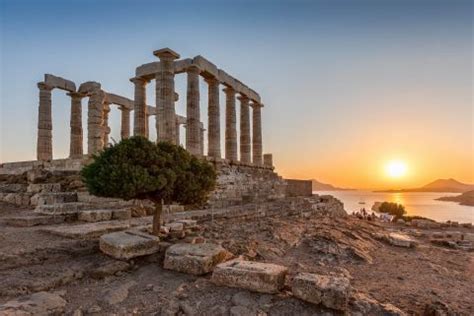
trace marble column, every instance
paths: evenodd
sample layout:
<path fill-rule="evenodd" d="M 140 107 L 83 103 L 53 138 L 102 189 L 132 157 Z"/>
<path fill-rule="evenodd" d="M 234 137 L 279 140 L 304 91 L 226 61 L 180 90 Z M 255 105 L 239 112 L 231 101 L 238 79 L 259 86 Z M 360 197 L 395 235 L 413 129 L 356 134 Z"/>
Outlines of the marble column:
<path fill-rule="evenodd" d="M 251 163 L 251 144 L 250 133 L 249 110 L 249 101 L 248 96 L 242 95 L 237 98 L 241 101 L 240 114 L 240 161 L 247 164 Z"/>
<path fill-rule="evenodd" d="M 156 77 L 156 104 L 157 108 L 162 108 L 162 112 L 159 116 L 157 115 L 156 125 L 158 133 L 157 141 L 167 141 L 173 143 L 176 141 L 175 132 L 175 119 L 176 115 L 175 110 L 175 93 L 174 70 L 174 60 L 180 56 L 169 48 L 164 48 L 154 52 L 154 55 L 160 59 L 160 71 L 157 72 Z"/>
<path fill-rule="evenodd" d="M 134 98 L 134 129 L 133 136 L 145 136 L 146 132 L 147 107 L 146 102 L 146 88 L 147 80 L 137 77 L 129 80 L 134 83 L 135 87 Z"/>
<path fill-rule="evenodd" d="M 105 94 L 102 90 L 98 89 L 91 92 L 89 99 L 88 106 L 88 154 L 91 155 L 95 154 L 102 150 L 104 146 L 104 135 L 103 122 L 104 118 L 103 113 Z"/>
<path fill-rule="evenodd" d="M 203 125 L 203 123 L 201 123 L 200 132 L 199 149 L 199 153 L 202 157 L 204 154 L 204 135 L 206 130 Z"/>
<path fill-rule="evenodd" d="M 130 137 L 130 111 L 132 111 L 128 108 L 122 107 L 120 107 L 121 113 L 121 140 L 126 139 Z"/>
<path fill-rule="evenodd" d="M 256 102 L 252 102 L 252 142 L 252 161 L 254 165 L 261 166 L 263 163 L 262 158 L 262 130 L 261 115 L 261 111 L 262 105 Z"/>
<path fill-rule="evenodd" d="M 197 66 L 192 66 L 187 68 L 187 96 L 186 119 L 186 149 L 192 154 L 200 156 L 202 152 L 200 148 L 200 138 L 201 140 L 200 131 L 200 106 L 199 102 L 200 98 L 199 83 L 199 76 L 200 70 Z"/>
<path fill-rule="evenodd" d="M 229 87 L 223 89 L 226 95 L 225 131 L 225 158 L 229 160 L 236 161 L 238 160 L 237 147 L 237 139 L 236 118 L 235 95 L 236 94 L 235 90 Z"/>
<path fill-rule="evenodd" d="M 81 158 L 83 154 L 83 139 L 82 116 L 82 104 L 81 102 L 84 95 L 79 93 L 73 92 L 67 93 L 71 98 L 71 106 L 70 129 L 70 158 Z"/>
<path fill-rule="evenodd" d="M 175 140 L 176 144 L 176 145 L 180 145 L 180 124 L 178 120 L 179 119 L 176 119 L 176 123 L 175 127 L 176 129 L 175 133 L 176 141 Z"/>
<path fill-rule="evenodd" d="M 49 86 L 42 82 L 38 83 L 39 93 L 38 121 L 37 148 L 37 159 L 43 161 L 48 161 L 53 159 L 52 150 L 52 109 L 51 92 L 53 87 Z"/>
<path fill-rule="evenodd" d="M 220 134 L 220 116 L 219 93 L 219 81 L 215 78 L 207 78 L 206 81 L 208 84 L 208 156 L 213 158 L 220 159 L 221 157 Z"/>
<path fill-rule="evenodd" d="M 103 132 L 103 148 L 104 148 L 108 147 L 109 143 L 109 136 L 111 131 L 110 127 L 108 123 L 109 123 L 110 104 L 108 103 L 104 103 L 103 108 L 103 120 L 102 124 Z"/>
<path fill-rule="evenodd" d="M 273 167 L 273 158 L 272 154 L 264 154 L 263 157 L 264 162 L 264 166 L 269 167 Z"/>

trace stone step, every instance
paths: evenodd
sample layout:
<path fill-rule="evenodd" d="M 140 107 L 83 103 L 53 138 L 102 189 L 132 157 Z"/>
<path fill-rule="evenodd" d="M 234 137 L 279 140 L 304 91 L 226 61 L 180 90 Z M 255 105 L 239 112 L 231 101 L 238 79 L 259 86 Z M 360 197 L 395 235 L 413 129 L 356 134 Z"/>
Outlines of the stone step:
<path fill-rule="evenodd" d="M 36 213 L 44 215 L 59 215 L 76 214 L 82 210 L 107 209 L 115 209 L 113 208 L 124 209 L 123 203 L 119 201 L 113 201 L 111 202 L 106 202 L 98 204 L 81 202 L 62 203 L 47 205 L 40 205 L 36 207 L 35 212 Z"/>
<path fill-rule="evenodd" d="M 66 217 L 61 215 L 55 216 L 30 215 L 30 216 L 13 217 L 7 218 L 3 220 L 6 224 L 10 226 L 21 227 L 29 227 L 41 225 L 50 225 L 62 223 L 65 221 Z"/>
<path fill-rule="evenodd" d="M 61 187 L 60 183 L 39 183 L 35 184 L 29 184 L 27 190 L 27 192 L 34 193 L 46 193 L 59 192 L 61 191 Z"/>
<path fill-rule="evenodd" d="M 123 231 L 102 235 L 100 238 L 100 250 L 110 256 L 117 259 L 126 260 L 141 256 L 153 254 L 160 251 L 160 241 L 158 237 L 137 231 Z"/>
<path fill-rule="evenodd" d="M 99 209 L 95 210 L 84 210 L 78 212 L 78 221 L 93 222 L 105 221 L 116 220 L 126 220 L 131 218 L 131 209 Z"/>
<path fill-rule="evenodd" d="M 36 196 L 35 197 L 35 201 L 32 201 L 32 204 L 39 205 L 48 205 L 57 204 L 68 203 L 77 202 L 77 193 L 73 192 L 51 192 L 47 193 L 41 193 Z"/>
<path fill-rule="evenodd" d="M 75 225 L 64 225 L 56 227 L 51 227 L 43 229 L 43 231 L 49 233 L 60 236 L 69 238 L 88 239 L 93 239 L 99 237 L 104 234 L 108 233 L 127 229 L 131 227 L 130 221 L 105 221 L 103 222 L 91 223 Z"/>

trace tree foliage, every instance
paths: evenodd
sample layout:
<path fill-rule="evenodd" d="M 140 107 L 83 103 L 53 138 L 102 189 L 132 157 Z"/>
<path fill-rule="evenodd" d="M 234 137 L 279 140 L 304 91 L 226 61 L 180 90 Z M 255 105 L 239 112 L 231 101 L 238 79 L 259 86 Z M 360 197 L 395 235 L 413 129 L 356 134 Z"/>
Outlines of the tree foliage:
<path fill-rule="evenodd" d="M 379 212 L 384 213 L 386 213 L 395 216 L 395 218 L 402 218 L 405 213 L 406 213 L 405 208 L 402 204 L 399 204 L 391 202 L 383 202 L 380 206 L 378 210 Z"/>
<path fill-rule="evenodd" d="M 216 173 L 213 165 L 203 159 L 199 159 L 189 153 L 181 147 L 166 142 L 154 143 L 143 137 L 136 136 L 122 141 L 105 149 L 93 157 L 93 161 L 82 169 L 81 174 L 87 188 L 90 193 L 97 196 L 120 198 L 127 200 L 134 199 L 147 199 L 152 201 L 157 205 L 161 205 L 162 200 L 167 204 L 172 202 L 189 205 L 199 205 L 205 202 L 209 194 L 215 186 L 216 180 Z M 161 208 L 157 212 L 161 215 Z"/>

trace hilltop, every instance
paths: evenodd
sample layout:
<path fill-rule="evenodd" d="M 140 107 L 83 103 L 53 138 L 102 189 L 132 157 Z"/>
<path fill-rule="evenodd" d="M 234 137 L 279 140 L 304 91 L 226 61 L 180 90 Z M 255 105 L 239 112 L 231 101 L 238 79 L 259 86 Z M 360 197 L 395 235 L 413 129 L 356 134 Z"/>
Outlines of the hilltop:
<path fill-rule="evenodd" d="M 465 192 L 460 195 L 455 196 L 441 197 L 436 200 L 447 201 L 457 202 L 461 205 L 472 206 L 474 206 L 474 190 L 466 192 Z"/>
<path fill-rule="evenodd" d="M 419 188 L 404 189 L 396 190 L 380 190 L 374 192 L 444 192 L 463 193 L 469 191 L 474 190 L 474 185 L 462 183 L 454 179 L 450 178 L 451 179 L 438 179 L 423 186 Z"/>

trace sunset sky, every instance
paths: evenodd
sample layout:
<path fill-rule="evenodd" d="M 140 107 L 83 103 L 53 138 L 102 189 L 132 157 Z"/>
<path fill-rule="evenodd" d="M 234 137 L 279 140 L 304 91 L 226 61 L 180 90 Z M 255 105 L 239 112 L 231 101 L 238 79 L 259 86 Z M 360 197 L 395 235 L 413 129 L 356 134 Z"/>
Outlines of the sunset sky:
<path fill-rule="evenodd" d="M 129 81 L 138 65 L 157 60 L 152 54 L 153 50 L 168 46 L 185 58 L 202 55 L 258 92 L 265 106 L 263 110 L 263 151 L 273 153 L 277 172 L 285 177 L 312 178 L 343 187 L 372 188 L 395 188 L 420 186 L 437 178 L 452 178 L 474 184 L 474 142 L 472 1 L 402 0 L 343 1 L 111 1 L 106 0 L 52 1 L 0 0 L 1 35 L 0 162 L 35 159 L 38 93 L 36 83 L 42 80 L 44 73 L 51 73 L 80 83 L 91 80 L 101 82 L 104 90 L 133 98 L 133 84 Z M 55 158 L 66 158 L 69 148 L 70 101 L 64 92 L 55 90 L 53 94 L 53 142 Z M 176 77 L 176 88 L 181 97 L 176 106 L 178 114 L 185 114 L 186 76 L 182 74 Z M 404 162 L 407 172 L 401 177 L 390 177 L 386 169 L 389 162 L 394 160 Z M 201 117 L 207 126 L 207 87 L 201 80 Z M 110 119 L 113 138 L 119 139 L 119 111 L 114 107 Z M 222 144 L 223 144 L 225 93 L 221 93 Z M 154 103 L 154 83 L 147 88 L 149 105 Z M 83 125 L 86 126 L 86 100 L 83 100 Z"/>

